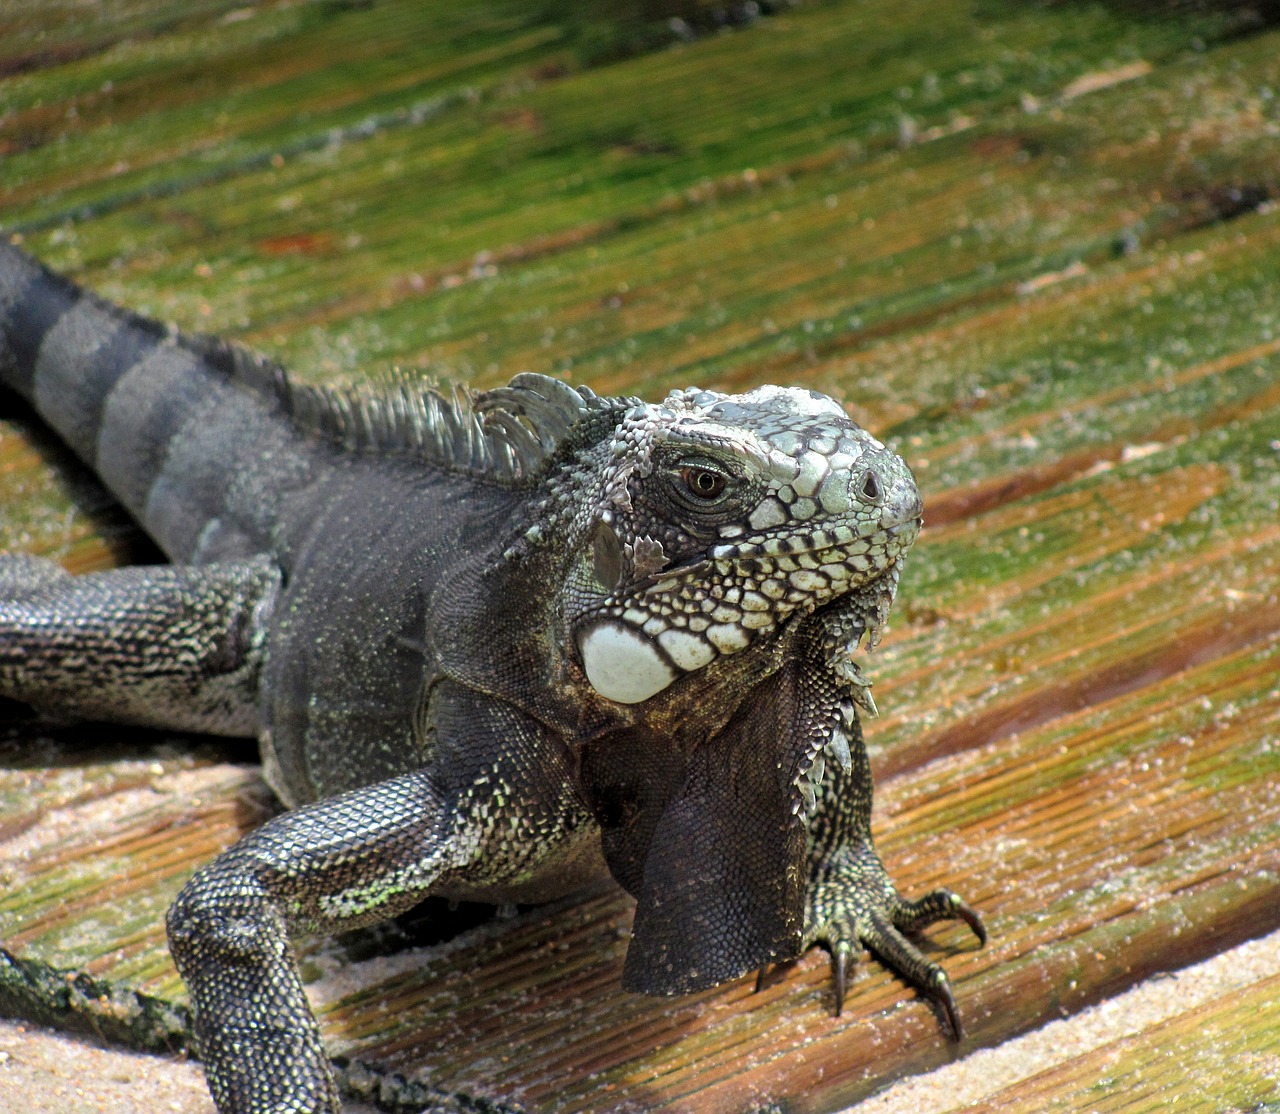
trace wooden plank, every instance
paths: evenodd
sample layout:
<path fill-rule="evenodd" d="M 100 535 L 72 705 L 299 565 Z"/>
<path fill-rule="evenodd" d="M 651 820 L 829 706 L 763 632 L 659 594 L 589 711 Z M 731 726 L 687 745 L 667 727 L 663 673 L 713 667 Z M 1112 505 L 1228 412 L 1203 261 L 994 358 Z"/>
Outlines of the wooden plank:
<path fill-rule="evenodd" d="M 1280 924 L 1277 670 L 1280 428 L 1279 131 L 1267 89 L 1280 88 L 1277 31 L 1229 36 L 1220 16 L 1141 20 L 1091 7 L 980 13 L 960 4 L 808 4 L 744 31 L 606 64 L 582 43 L 581 25 L 519 5 L 226 6 L 188 17 L 157 1 L 88 27 L 68 8 L 40 39 L 38 10 L 0 34 L 0 207 L 35 252 L 127 304 L 264 346 L 313 379 L 366 376 L 393 362 L 492 383 L 522 369 L 570 374 L 602 391 L 650 394 L 692 381 L 731 389 L 773 379 L 842 392 L 858 419 L 894 439 L 923 480 L 929 525 L 908 566 L 891 636 L 869 662 L 883 716 L 868 727 L 880 784 L 877 838 L 904 890 L 954 884 L 988 916 L 993 942 L 981 953 L 950 927 L 930 936 L 955 980 L 972 1047 L 998 1041 Z M 934 1016 L 874 963 L 861 967 L 844 1017 L 833 1020 L 825 957 L 809 954 L 753 995 L 747 982 L 669 1003 L 618 991 L 630 904 L 610 892 L 476 929 L 451 943 L 366 959 L 368 941 L 304 942 L 305 967 L 333 1050 L 442 1089 L 553 1110 L 829 1110 L 952 1056 Z M 194 867 L 260 821 L 272 807 L 244 749 L 92 726 L 47 733 L 17 723 L 0 749 L 0 937 L 19 958 L 90 973 L 99 988 L 183 1001 L 160 931 L 163 908 Z M 122 520 L 26 414 L 0 414 L 0 546 L 54 554 L 77 572 L 144 555 Z M 75 1007 L 95 1024 L 131 1005 L 89 998 Z M 1093 1068 L 1044 1084 L 1065 1100 Z M 1193 1093 L 1175 1078 L 1151 1084 L 1162 1101 Z M 1264 1101 L 1261 1076 L 1240 1076 L 1240 1093 Z M 173 1040 L 165 1026 L 123 1040 Z M 1123 1045 L 1121 1067 L 1150 1050 Z"/>
<path fill-rule="evenodd" d="M 1131 1066 L 1152 1065 L 1154 1057 L 1136 1051 L 1157 1045 L 1172 1025 L 1181 1026 L 1189 1015 L 1238 1001 L 1280 974 L 1280 931 L 1231 948 L 1197 964 L 1150 979 L 1087 1010 L 1055 1020 L 1044 1027 L 991 1048 L 977 1050 L 931 1072 L 902 1079 L 856 1107 L 857 1114 L 961 1114 L 972 1109 L 1009 1109 L 1014 1095 L 1036 1078 L 1075 1071 L 1072 1063 L 1122 1048 L 1128 1041 L 1134 1049 Z M 1207 1063 L 1216 1053 L 1213 1042 L 1205 1041 L 1201 1051 L 1182 1059 L 1182 1079 L 1169 1079 L 1169 1071 L 1162 1072 L 1160 1099 L 1166 1109 L 1171 1101 L 1192 1109 L 1223 1109 L 1222 1100 L 1205 1096 L 1233 1061 L 1224 1057 L 1219 1064 Z M 1061 1098 L 1067 1107 L 1078 1101 L 1088 1110 L 1089 1095 L 1052 1094 L 1055 1088 L 1040 1083 L 1040 1098 L 1046 1106 Z M 1092 1075 L 1097 1093 L 1110 1086 L 1108 1071 L 1075 1073 L 1083 1080 Z M 1265 1110 L 1267 1090 L 1255 1077 L 1250 1083 Z M 1252 1062 L 1265 1071 L 1268 1060 L 1265 1051 Z"/>
<path fill-rule="evenodd" d="M 1272 977 L 1242 991 L 1227 994 L 1162 1026 L 1113 1043 L 1010 1088 L 977 1105 L 964 1108 L 964 1114 L 995 1110 L 1012 1112 L 1087 1111 L 1095 1112 L 1165 1110 L 1169 1094 L 1178 1093 L 1181 1108 L 1207 1110 L 1272 1108 L 1280 1099 L 1280 1064 L 1277 1060 L 1275 1034 L 1280 1021 L 1280 978 Z"/>

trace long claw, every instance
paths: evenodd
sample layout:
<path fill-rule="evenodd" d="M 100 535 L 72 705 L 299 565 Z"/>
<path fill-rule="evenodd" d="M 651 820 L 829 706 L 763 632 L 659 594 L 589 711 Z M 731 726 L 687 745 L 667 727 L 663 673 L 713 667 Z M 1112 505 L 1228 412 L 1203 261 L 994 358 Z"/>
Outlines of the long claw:
<path fill-rule="evenodd" d="M 945 889 L 938 889 L 918 900 L 904 903 L 894 918 L 895 927 L 907 932 L 914 932 L 943 920 L 962 920 L 970 927 L 982 947 L 987 942 L 987 933 L 983 920 L 976 910 L 952 891 Z"/>
<path fill-rule="evenodd" d="M 945 974 L 940 971 L 936 975 L 934 985 L 931 992 L 936 1001 L 940 1004 L 947 1018 L 952 1034 L 953 1040 L 958 1042 L 964 1039 L 964 1032 L 957 1005 L 948 980 Z"/>
<path fill-rule="evenodd" d="M 758 970 L 754 991 L 754 993 L 760 993 L 764 988 L 768 966 L 767 964 L 762 964 Z"/>
<path fill-rule="evenodd" d="M 848 962 L 851 952 L 850 946 L 846 940 L 840 940 L 833 951 L 832 955 L 835 990 L 835 1013 L 838 1018 L 841 1014 L 846 991 Z"/>
<path fill-rule="evenodd" d="M 988 937 L 985 925 L 979 913 L 956 895 L 952 893 L 952 903 L 954 915 L 965 922 L 970 928 L 978 940 L 980 947 L 985 946 Z"/>

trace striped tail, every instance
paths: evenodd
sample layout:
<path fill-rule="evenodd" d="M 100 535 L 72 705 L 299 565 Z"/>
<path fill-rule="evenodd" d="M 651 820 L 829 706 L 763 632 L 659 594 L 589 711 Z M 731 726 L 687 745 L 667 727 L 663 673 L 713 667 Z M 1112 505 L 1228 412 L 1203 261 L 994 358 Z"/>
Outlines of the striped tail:
<path fill-rule="evenodd" d="M 11 244 L 0 240 L 0 382 L 23 395 L 42 417 L 93 470 L 174 561 L 189 562 L 241 557 L 265 549 L 277 500 L 271 474 L 284 470 L 296 484 L 309 470 L 306 449 L 271 392 L 272 365 L 242 359 L 210 342 L 184 337 L 159 324 L 109 304 L 53 272 Z M 242 496 L 232 493 L 233 478 Z"/>

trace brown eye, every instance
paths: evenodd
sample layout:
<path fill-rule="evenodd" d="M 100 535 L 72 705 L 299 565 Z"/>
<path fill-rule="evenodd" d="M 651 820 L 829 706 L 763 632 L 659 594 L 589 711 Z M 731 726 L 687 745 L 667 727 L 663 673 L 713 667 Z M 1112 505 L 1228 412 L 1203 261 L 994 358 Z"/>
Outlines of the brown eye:
<path fill-rule="evenodd" d="M 706 468 L 689 466 L 681 469 L 679 473 L 688 492 L 699 499 L 708 501 L 716 499 L 724 492 L 727 485 L 727 478 L 720 473 Z"/>

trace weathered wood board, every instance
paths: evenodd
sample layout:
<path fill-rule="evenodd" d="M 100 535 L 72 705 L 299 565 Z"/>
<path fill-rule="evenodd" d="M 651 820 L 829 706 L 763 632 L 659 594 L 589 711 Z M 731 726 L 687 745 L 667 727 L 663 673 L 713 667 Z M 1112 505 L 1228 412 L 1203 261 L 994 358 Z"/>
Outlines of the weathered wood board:
<path fill-rule="evenodd" d="M 93 9 L 50 2 L 0 10 L 0 224 L 39 255 L 114 299 L 190 328 L 243 337 L 311 379 L 443 374 L 489 386 L 522 369 L 567 375 L 602 392 L 653 394 L 692 382 L 734 390 L 770 380 L 842 394 L 856 418 L 900 447 L 925 487 L 927 528 L 908 563 L 891 633 L 867 663 L 883 715 L 867 727 L 879 780 L 877 840 L 905 891 L 950 884 L 984 912 L 993 939 L 979 952 L 958 927 L 929 934 L 955 982 L 971 1046 L 988 1045 L 1280 925 L 1280 28 L 1236 10 L 1131 5 L 808 2 L 715 34 L 711 8 L 528 5 L 340 4 L 189 5 L 141 1 Z M 829 1111 L 955 1055 L 931 1011 L 872 961 L 861 967 L 842 1018 L 834 1018 L 825 956 L 688 999 L 649 1001 L 619 991 L 630 902 L 610 891 L 485 925 L 445 944 L 368 957 L 366 942 L 304 942 L 308 975 L 333 1052 L 436 1090 L 547 1111 Z M 247 747 L 86 725 L 53 732 L 14 721 L 0 751 L 0 942 L 30 969 L 86 972 L 72 999 L 80 1020 L 135 1042 L 178 1040 L 182 991 L 162 944 L 163 908 L 192 870 L 271 811 Z M 1017 1086 L 999 1109 L 1117 1109 L 1136 1094 L 1156 1108 L 1214 1093 L 1238 1109 L 1280 1100 L 1275 985 L 1267 982 Z M 26 413 L 0 399 L 0 546 L 53 554 L 76 572 L 148 556 L 145 543 Z M 155 1000 L 139 1019 L 133 990 Z"/>

